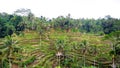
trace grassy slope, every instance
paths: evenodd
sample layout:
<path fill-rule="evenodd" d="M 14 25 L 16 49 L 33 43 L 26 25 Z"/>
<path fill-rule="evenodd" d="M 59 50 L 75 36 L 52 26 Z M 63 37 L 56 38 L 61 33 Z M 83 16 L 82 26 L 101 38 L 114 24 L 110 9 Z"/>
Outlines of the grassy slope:
<path fill-rule="evenodd" d="M 60 38 L 64 39 L 68 39 L 72 42 L 79 42 L 83 40 L 87 40 L 89 43 L 90 44 L 99 46 L 99 52 L 101 52 L 101 54 L 98 54 L 103 57 L 107 57 L 108 55 L 108 51 L 110 50 L 110 46 L 107 44 L 110 44 L 106 41 L 103 41 L 101 36 L 96 36 L 92 34 L 85 34 L 77 32 L 76 33 L 72 32 L 66 33 L 67 32 L 56 31 L 52 29 L 53 30 L 51 30 L 48 32 L 44 33 L 44 36 L 41 37 L 38 33 L 34 31 L 26 31 L 24 32 L 24 36 L 21 36 L 23 37 L 18 36 L 15 38 L 19 41 L 19 45 L 23 50 L 22 55 L 24 58 L 22 59 L 27 60 L 29 60 L 27 59 L 33 56 L 38 56 L 42 54 L 38 51 L 38 52 L 36 51 L 40 49 L 39 46 L 42 45 L 50 45 L 54 43 L 56 39 L 62 39 Z M 30 67 L 38 63 L 39 62 L 34 62 L 34 63 L 29 65 L 29 67 Z M 105 54 L 106 52 L 106 56 Z M 40 39 L 41 38 L 41 41 Z"/>

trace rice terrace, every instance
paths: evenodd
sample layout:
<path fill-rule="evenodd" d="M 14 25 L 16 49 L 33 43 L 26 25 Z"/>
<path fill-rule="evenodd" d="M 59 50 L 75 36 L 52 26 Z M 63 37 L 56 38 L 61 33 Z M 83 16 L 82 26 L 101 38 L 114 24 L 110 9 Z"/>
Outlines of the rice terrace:
<path fill-rule="evenodd" d="M 23 8 L 15 10 L 12 14 L 10 14 L 6 12 L 0 12 L 0 68 L 120 68 L 120 18 L 113 17 L 110 15 L 106 15 L 102 18 L 75 18 L 71 16 L 73 15 L 69 13 L 66 15 L 61 15 L 54 18 L 48 18 L 42 15 L 38 17 L 31 10 L 31 9 L 30 9 Z"/>

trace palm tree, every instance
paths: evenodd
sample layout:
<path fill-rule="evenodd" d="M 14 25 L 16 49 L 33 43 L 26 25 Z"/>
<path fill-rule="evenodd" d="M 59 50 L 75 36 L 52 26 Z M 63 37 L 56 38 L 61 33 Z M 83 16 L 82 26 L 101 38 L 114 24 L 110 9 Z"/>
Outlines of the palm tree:
<path fill-rule="evenodd" d="M 72 56 L 72 58 L 76 59 L 74 61 L 76 61 L 77 60 L 77 62 L 74 62 L 76 64 L 76 67 L 86 67 L 86 56 L 88 52 L 88 45 L 89 45 L 88 42 L 86 40 L 83 40 L 80 43 L 79 42 L 74 42 L 74 44 L 72 44 L 73 46 L 72 52 L 70 52 L 71 54 L 70 56 Z M 79 63 L 78 60 L 80 60 Z M 74 55 L 73 57 L 72 55 Z M 80 61 L 83 60 L 83 61 Z M 75 57 L 74 57 L 75 56 Z M 81 59 L 81 60 L 80 59 Z"/>
<path fill-rule="evenodd" d="M 41 50 L 40 51 L 42 53 L 38 58 L 38 59 L 40 62 L 36 65 L 48 68 L 49 65 L 49 68 L 53 68 L 57 67 L 55 66 L 61 67 L 61 59 L 63 58 L 64 52 L 63 54 L 64 50 L 64 46 L 65 44 L 63 43 L 66 43 L 62 40 L 56 40 L 55 42 L 51 41 L 51 42 L 55 43 L 53 44 L 48 45 L 42 44 L 40 47 Z M 43 49 L 41 49 L 41 48 L 42 48 Z M 51 66 L 52 67 L 50 67 L 50 66 Z"/>
<path fill-rule="evenodd" d="M 96 61 L 97 53 L 97 46 L 94 46 L 93 51 L 94 49 L 93 54 L 95 55 L 94 62 L 94 67 L 96 65 Z"/>
<path fill-rule="evenodd" d="M 60 68 L 61 66 L 60 67 L 61 64 L 61 57 L 64 56 L 64 52 L 65 44 L 66 44 L 65 40 L 58 39 L 57 41 L 56 39 L 55 49 L 56 47 L 56 55 L 58 58 L 58 64 Z M 63 57 L 63 59 L 64 59 L 64 58 Z"/>
<path fill-rule="evenodd" d="M 89 54 L 93 54 L 90 56 L 94 56 L 94 63 L 93 63 L 95 67 L 96 65 L 96 59 L 98 51 L 97 46 L 95 45 L 91 45 L 90 48 L 89 52 L 91 53 Z"/>
<path fill-rule="evenodd" d="M 115 60 L 116 61 L 115 59 L 118 59 L 116 58 L 118 54 L 119 55 L 117 52 L 118 51 L 120 51 L 120 50 L 117 50 L 119 45 L 120 45 L 120 31 L 115 31 L 117 32 L 113 32 L 105 36 L 105 41 L 107 39 L 111 40 L 112 44 L 111 42 L 112 47 L 112 51 L 109 53 L 112 54 L 112 67 L 115 68 L 117 67 L 116 64 Z"/>
<path fill-rule="evenodd" d="M 8 68 L 8 64 L 6 58 L 7 60 L 5 50 L 3 47 L 4 46 L 0 47 L 0 68 L 5 68 L 3 67 Z"/>
<path fill-rule="evenodd" d="M 83 49 L 82 48 L 82 53 L 84 56 L 83 55 L 84 63 L 84 68 L 86 65 L 85 66 L 86 62 L 85 58 L 87 53 L 87 51 L 88 47 L 87 49 L 88 45 L 88 42 L 85 40 L 84 39 L 81 43 L 81 45 Z"/>
<path fill-rule="evenodd" d="M 5 38 L 4 45 L 6 48 L 7 56 L 9 63 L 9 67 L 11 68 L 12 64 L 11 66 L 11 58 L 13 53 L 14 47 L 17 42 L 18 41 L 16 41 L 10 36 L 6 36 Z"/>

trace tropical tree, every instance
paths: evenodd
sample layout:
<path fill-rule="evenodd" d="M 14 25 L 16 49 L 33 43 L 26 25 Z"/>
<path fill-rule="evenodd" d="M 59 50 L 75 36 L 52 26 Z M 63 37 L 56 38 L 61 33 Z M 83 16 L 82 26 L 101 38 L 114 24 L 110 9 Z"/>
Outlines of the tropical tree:
<path fill-rule="evenodd" d="M 84 39 L 81 43 L 81 45 L 82 49 L 83 47 L 82 52 L 84 56 L 83 55 L 84 63 L 84 68 L 86 65 L 85 66 L 86 62 L 86 59 L 85 59 L 88 49 L 89 43 L 85 40 Z"/>
<path fill-rule="evenodd" d="M 39 57 L 40 59 L 39 58 L 40 62 L 38 65 L 39 66 L 48 67 L 49 64 L 49 68 L 61 67 L 65 66 L 63 65 L 62 64 L 65 58 L 65 49 L 66 43 L 67 41 L 61 39 L 57 39 L 54 43 L 53 41 L 53 44 L 47 45 L 44 44 L 40 45 L 40 49 L 41 48 L 43 49 L 39 51 L 42 52 L 42 55 Z M 40 58 L 40 57 L 41 57 L 42 58 Z"/>
<path fill-rule="evenodd" d="M 8 59 L 9 63 L 9 68 L 11 68 L 12 65 L 11 62 L 12 55 L 14 51 L 15 45 L 17 44 L 17 40 L 16 42 L 12 37 L 8 35 L 8 36 L 5 37 L 4 45 L 6 52 L 5 50 L 6 54 L 6 58 Z"/>
<path fill-rule="evenodd" d="M 111 42 L 112 47 L 112 51 L 110 51 L 110 54 L 112 54 L 112 67 L 115 68 L 116 68 L 116 64 L 117 58 L 115 58 L 119 55 L 120 49 L 120 31 L 115 31 L 117 32 L 113 32 L 105 36 L 105 39 L 107 39 L 111 40 L 112 44 Z"/>
<path fill-rule="evenodd" d="M 86 57 L 87 54 L 88 56 L 89 44 L 86 40 L 83 40 L 79 43 L 75 43 L 73 46 L 73 53 L 74 51 L 73 55 L 75 55 L 75 59 L 82 61 L 80 64 L 81 65 L 77 65 L 77 67 L 86 67 L 86 59 L 87 55 Z M 77 60 L 77 63 L 75 64 L 78 64 L 78 62 Z M 81 60 L 79 59 L 82 58 Z"/>
<path fill-rule="evenodd" d="M 97 55 L 99 52 L 98 53 L 98 49 L 97 45 L 91 45 L 89 49 L 89 53 L 93 58 L 94 56 L 94 61 L 93 65 L 96 66 L 97 64 L 96 65 L 97 59 L 96 61 Z"/>

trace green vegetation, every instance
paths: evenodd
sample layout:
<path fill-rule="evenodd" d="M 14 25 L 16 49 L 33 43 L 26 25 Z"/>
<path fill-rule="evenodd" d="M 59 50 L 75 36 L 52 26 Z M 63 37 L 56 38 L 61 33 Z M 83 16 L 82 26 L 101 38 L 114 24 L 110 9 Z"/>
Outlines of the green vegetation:
<path fill-rule="evenodd" d="M 119 68 L 120 66 L 120 19 L 113 18 L 109 16 L 109 15 L 104 18 L 100 19 L 75 19 L 71 18 L 69 13 L 67 17 L 60 16 L 56 18 L 52 19 L 48 19 L 42 16 L 39 18 L 40 17 L 35 17 L 29 9 L 20 9 L 15 11 L 13 15 L 10 15 L 6 13 L 0 13 L 0 68 L 18 68 L 16 67 L 23 68 Z M 22 16 L 18 15 L 18 13 L 23 13 L 23 12 L 27 14 Z"/>

